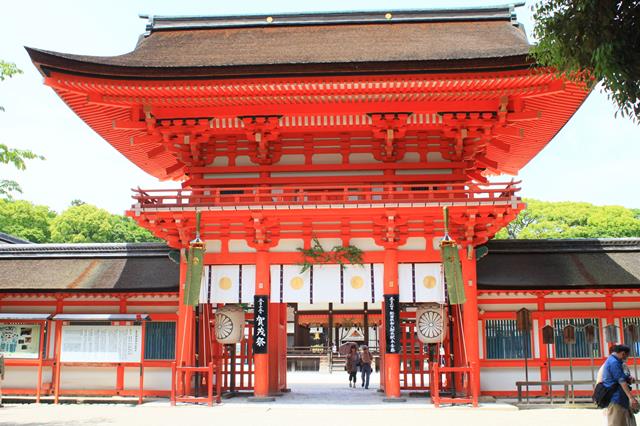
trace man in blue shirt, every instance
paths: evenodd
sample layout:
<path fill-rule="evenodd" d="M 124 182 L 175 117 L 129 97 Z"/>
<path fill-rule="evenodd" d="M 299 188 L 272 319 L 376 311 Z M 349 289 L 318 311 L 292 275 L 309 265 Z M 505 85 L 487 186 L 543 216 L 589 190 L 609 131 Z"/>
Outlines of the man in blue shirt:
<path fill-rule="evenodd" d="M 638 409 L 638 401 L 632 396 L 629 384 L 632 380 L 631 376 L 625 374 L 623 367 L 624 361 L 629 357 L 630 347 L 623 345 L 614 345 L 611 350 L 611 354 L 604 364 L 602 380 L 605 387 L 609 388 L 617 383 L 620 385 L 613 395 L 610 403 L 608 407 L 608 426 L 635 426 L 635 418 L 630 408 Z"/>

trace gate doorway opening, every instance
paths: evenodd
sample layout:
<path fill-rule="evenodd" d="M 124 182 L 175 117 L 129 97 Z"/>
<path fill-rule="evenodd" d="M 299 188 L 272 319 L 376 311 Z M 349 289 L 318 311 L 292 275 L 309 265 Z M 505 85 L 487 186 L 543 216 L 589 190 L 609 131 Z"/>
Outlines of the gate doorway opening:
<path fill-rule="evenodd" d="M 348 343 L 355 343 L 359 348 L 366 344 L 373 357 L 369 394 L 355 396 L 357 402 L 379 401 L 384 394 L 375 391 L 384 389 L 384 332 L 380 307 L 363 306 L 360 310 L 351 306 L 344 310 L 329 304 L 322 310 L 315 306 L 279 303 L 270 305 L 269 327 L 270 331 L 269 366 L 271 387 L 274 395 L 304 401 L 331 398 L 353 402 L 354 394 L 349 394 L 348 375 L 345 369 L 346 357 L 340 353 L 340 347 Z M 435 367 L 456 367 L 462 361 L 451 354 L 462 353 L 464 343 L 458 337 L 455 326 L 455 312 L 449 318 L 451 328 L 442 344 L 423 344 L 416 336 L 415 307 L 405 306 L 400 315 L 401 345 L 399 378 L 401 391 L 406 395 L 431 396 L 436 380 L 441 395 L 457 397 L 466 386 L 468 378 L 461 373 L 434 373 Z M 199 306 L 197 359 L 201 365 L 214 365 L 214 389 L 218 389 L 220 398 L 253 395 L 255 380 L 255 367 L 253 349 L 254 320 L 252 306 L 246 306 L 243 340 L 238 344 L 220 345 L 215 339 L 215 305 L 205 304 Z M 196 377 L 195 382 L 204 392 L 207 384 L 204 377 Z M 357 373 L 357 386 L 361 387 L 361 374 Z"/>

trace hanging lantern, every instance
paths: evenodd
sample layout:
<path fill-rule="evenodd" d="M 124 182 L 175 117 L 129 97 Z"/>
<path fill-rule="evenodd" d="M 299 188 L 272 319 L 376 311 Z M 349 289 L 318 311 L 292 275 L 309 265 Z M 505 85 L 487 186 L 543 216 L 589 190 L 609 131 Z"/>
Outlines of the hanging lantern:
<path fill-rule="evenodd" d="M 231 304 L 218 309 L 215 314 L 215 336 L 217 341 L 222 344 L 234 344 L 242 341 L 245 321 L 245 313 L 241 306 Z"/>
<path fill-rule="evenodd" d="M 458 251 L 458 244 L 448 235 L 448 226 L 449 220 L 447 207 L 444 207 L 444 222 L 445 234 L 443 239 L 440 244 L 442 261 L 450 304 L 463 304 L 466 300 L 465 292 L 462 273 L 462 267 Z"/>
<path fill-rule="evenodd" d="M 608 343 L 616 343 L 620 341 L 618 335 L 618 327 L 614 324 L 610 324 L 605 327 L 604 326 L 605 341 Z"/>
<path fill-rule="evenodd" d="M 590 323 L 584 326 L 585 339 L 588 344 L 591 345 L 595 342 L 595 326 Z"/>
<path fill-rule="evenodd" d="M 542 329 L 543 344 L 554 344 L 554 327 L 550 325 L 545 325 Z"/>
<path fill-rule="evenodd" d="M 443 341 L 446 334 L 446 326 L 444 306 L 437 304 L 424 304 L 418 306 L 416 313 L 416 333 L 419 340 L 423 343 L 439 343 Z"/>
<path fill-rule="evenodd" d="M 204 267 L 203 263 L 205 250 L 205 243 L 200 238 L 200 212 L 196 212 L 196 238 L 190 242 L 187 252 L 187 267 L 184 291 L 184 297 L 183 304 L 190 306 L 195 306 L 199 304 L 200 296 L 200 290 L 202 282 Z"/>
<path fill-rule="evenodd" d="M 576 343 L 575 328 L 575 326 L 571 324 L 567 324 L 563 329 L 563 341 L 565 344 L 572 345 Z"/>
<path fill-rule="evenodd" d="M 521 308 L 516 314 L 516 324 L 517 330 L 522 331 L 530 331 L 532 326 L 531 312 L 525 308 Z"/>

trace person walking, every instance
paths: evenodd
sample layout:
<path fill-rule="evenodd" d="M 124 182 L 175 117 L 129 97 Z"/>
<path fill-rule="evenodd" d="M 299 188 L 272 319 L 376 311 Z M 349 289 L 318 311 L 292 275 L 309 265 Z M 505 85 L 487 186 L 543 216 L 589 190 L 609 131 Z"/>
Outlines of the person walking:
<path fill-rule="evenodd" d="M 345 368 L 349 375 L 349 387 L 356 387 L 358 366 L 360 362 L 360 357 L 357 351 L 357 347 L 354 345 L 350 347 L 350 351 L 347 356 Z"/>
<path fill-rule="evenodd" d="M 370 377 L 372 370 L 372 362 L 373 358 L 367 346 L 364 345 L 361 347 L 362 351 L 360 358 L 361 370 L 362 385 L 365 389 L 369 389 L 369 383 Z"/>
<path fill-rule="evenodd" d="M 628 357 L 631 349 L 625 345 L 614 345 L 609 356 L 602 367 L 602 383 L 607 388 L 616 387 L 609 404 L 607 408 L 607 422 L 608 426 L 635 426 L 636 422 L 633 412 L 637 412 L 639 405 L 638 401 L 633 397 L 629 383 L 634 380 L 624 371 L 624 363 Z"/>

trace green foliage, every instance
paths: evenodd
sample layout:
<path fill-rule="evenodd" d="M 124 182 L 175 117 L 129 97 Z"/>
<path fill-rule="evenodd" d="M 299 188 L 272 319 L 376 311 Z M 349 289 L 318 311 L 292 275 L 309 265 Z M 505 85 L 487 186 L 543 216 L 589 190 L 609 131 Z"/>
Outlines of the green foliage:
<path fill-rule="evenodd" d="M 37 243 L 78 243 L 101 242 L 142 242 L 159 241 L 147 230 L 138 226 L 131 218 L 111 214 L 107 211 L 85 203 L 73 206 L 58 215 L 47 207 L 35 205 L 27 201 L 0 200 L 0 231 L 9 234 Z"/>
<path fill-rule="evenodd" d="M 51 221 L 51 241 L 58 243 L 85 243 L 94 242 L 98 243 L 113 242 L 133 242 L 154 241 L 155 239 L 150 232 L 138 226 L 133 220 L 129 218 L 111 214 L 105 210 L 89 204 L 73 205 Z"/>
<path fill-rule="evenodd" d="M 0 143 L 0 164 L 10 164 L 19 170 L 25 170 L 26 166 L 26 160 L 37 159 L 44 160 L 44 157 L 36 154 L 29 150 L 13 149 L 4 144 Z M 21 189 L 17 182 L 10 180 L 0 180 L 0 198 L 11 199 L 13 193 L 22 193 Z M 4 79 L 23 72 L 12 63 L 8 63 L 0 60 L 0 81 L 4 81 Z M 0 111 L 4 111 L 3 107 L 0 104 Z"/>
<path fill-rule="evenodd" d="M 303 273 L 311 268 L 312 264 L 338 264 L 342 267 L 346 263 L 362 265 L 363 259 L 363 251 L 353 245 L 341 246 L 335 246 L 329 251 L 325 251 L 318 239 L 315 236 L 312 241 L 312 245 L 310 249 L 297 248 L 303 254 L 303 260 L 301 264 L 302 268 L 300 272 Z"/>
<path fill-rule="evenodd" d="M 21 74 L 23 72 L 13 63 L 9 63 L 2 60 L 0 60 L 0 81 L 4 81 L 5 79 L 17 74 Z"/>
<path fill-rule="evenodd" d="M 45 243 L 50 241 L 50 233 L 49 226 L 56 214 L 46 206 L 35 205 L 27 201 L 12 201 L 0 199 L 0 231 L 36 243 Z"/>
<path fill-rule="evenodd" d="M 535 24 L 534 35 L 539 41 L 532 51 L 533 56 L 540 65 L 552 67 L 573 79 L 592 86 L 601 81 L 608 95 L 617 105 L 622 116 L 631 116 L 637 123 L 640 118 L 640 7 L 635 0 L 600 1 L 588 0 L 543 0 L 533 7 Z"/>
<path fill-rule="evenodd" d="M 515 220 L 496 235 L 498 239 L 510 238 L 533 239 L 604 238 L 640 237 L 640 216 L 637 209 L 633 210 L 618 206 L 596 206 L 588 203 L 568 202 L 547 202 L 527 199 L 527 209 L 521 212 Z"/>

